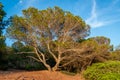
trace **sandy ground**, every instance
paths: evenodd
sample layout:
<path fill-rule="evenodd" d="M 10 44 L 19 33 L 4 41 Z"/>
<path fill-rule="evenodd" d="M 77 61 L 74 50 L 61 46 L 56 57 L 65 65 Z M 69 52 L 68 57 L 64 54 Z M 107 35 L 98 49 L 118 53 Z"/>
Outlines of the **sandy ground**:
<path fill-rule="evenodd" d="M 78 75 L 72 76 L 60 73 L 61 72 L 56 72 L 42 71 L 0 71 L 0 80 L 84 80 L 84 79 L 80 77 L 82 76 Z"/>

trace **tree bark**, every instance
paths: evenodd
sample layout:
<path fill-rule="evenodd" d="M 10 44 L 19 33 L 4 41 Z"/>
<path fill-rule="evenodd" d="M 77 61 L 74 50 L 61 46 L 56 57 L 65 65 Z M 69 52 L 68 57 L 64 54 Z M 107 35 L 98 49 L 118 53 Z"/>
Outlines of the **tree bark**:
<path fill-rule="evenodd" d="M 47 64 L 45 59 L 45 55 L 41 52 L 40 51 L 37 51 L 37 49 L 36 48 L 34 48 L 35 52 L 40 62 L 42 62 L 46 68 L 48 69 L 49 71 L 52 71 L 52 68 L 50 67 L 50 65 Z M 39 54 L 38 52 L 40 52 L 40 55 Z M 42 55 L 40 56 L 40 55 Z M 42 58 L 41 57 L 42 56 Z"/>
<path fill-rule="evenodd" d="M 61 59 L 61 52 L 59 46 L 58 47 L 58 55 L 55 66 L 51 69 L 54 71 L 56 71 L 58 69 Z"/>
<path fill-rule="evenodd" d="M 52 71 L 56 71 L 58 69 L 60 62 L 59 60 L 58 60 L 55 65 L 52 69 Z"/>

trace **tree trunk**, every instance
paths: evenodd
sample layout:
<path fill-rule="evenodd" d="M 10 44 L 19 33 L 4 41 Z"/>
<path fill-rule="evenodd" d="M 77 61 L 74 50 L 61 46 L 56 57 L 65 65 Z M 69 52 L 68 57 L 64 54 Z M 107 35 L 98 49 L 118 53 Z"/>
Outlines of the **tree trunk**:
<path fill-rule="evenodd" d="M 51 69 L 50 65 L 47 64 L 45 59 L 45 55 L 41 52 L 36 49 L 38 48 L 34 48 L 36 54 L 40 62 L 42 62 L 46 68 L 50 71 L 52 71 L 52 67 Z M 42 59 L 40 56 L 38 52 L 40 52 L 40 53 L 42 57 Z"/>
<path fill-rule="evenodd" d="M 52 69 L 52 71 L 56 71 L 58 69 L 59 63 L 58 61 Z"/>
<path fill-rule="evenodd" d="M 60 62 L 61 58 L 59 53 L 58 58 L 55 65 L 52 69 L 52 71 L 56 71 L 58 69 Z"/>
<path fill-rule="evenodd" d="M 43 62 L 44 66 L 49 70 L 47 71 L 52 71 L 52 69 L 48 64 L 44 63 Z"/>

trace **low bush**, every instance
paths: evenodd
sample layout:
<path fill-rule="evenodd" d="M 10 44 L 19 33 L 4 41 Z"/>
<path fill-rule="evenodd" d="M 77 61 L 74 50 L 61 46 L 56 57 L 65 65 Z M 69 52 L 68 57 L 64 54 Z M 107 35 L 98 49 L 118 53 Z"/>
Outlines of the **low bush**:
<path fill-rule="evenodd" d="M 110 58 L 111 60 L 115 60 L 120 61 L 120 51 L 113 51 L 111 54 Z"/>
<path fill-rule="evenodd" d="M 42 70 L 46 69 L 43 64 L 32 59 L 27 56 L 35 56 L 35 54 L 29 54 L 25 53 L 27 54 L 8 54 L 8 67 L 11 68 L 17 69 L 30 70 Z"/>
<path fill-rule="evenodd" d="M 8 65 L 7 55 L 8 54 L 4 53 L 0 50 L 0 70 L 7 70 L 8 68 L 7 63 Z"/>
<path fill-rule="evenodd" d="M 91 66 L 90 66 L 82 73 L 86 80 L 120 80 L 120 61 L 107 61 L 103 63 L 96 63 Z"/>

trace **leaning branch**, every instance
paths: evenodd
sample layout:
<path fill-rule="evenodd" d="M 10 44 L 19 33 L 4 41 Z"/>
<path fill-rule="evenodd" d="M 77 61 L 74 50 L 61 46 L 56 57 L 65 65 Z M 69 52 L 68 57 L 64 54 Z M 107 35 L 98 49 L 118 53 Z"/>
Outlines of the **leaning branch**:
<path fill-rule="evenodd" d="M 77 59 L 74 59 L 62 65 L 62 67 L 63 67 L 75 61 Z"/>
<path fill-rule="evenodd" d="M 42 62 L 40 60 L 32 56 L 26 56 L 33 59 L 39 62 Z"/>
<path fill-rule="evenodd" d="M 38 53 L 37 49 L 35 48 L 34 47 L 35 53 L 41 62 L 44 62 L 41 58 L 39 54 Z"/>
<path fill-rule="evenodd" d="M 57 58 L 54 54 L 50 49 L 50 46 L 48 42 L 47 47 L 49 52 L 53 57 L 55 60 L 56 62 L 57 60 Z"/>

